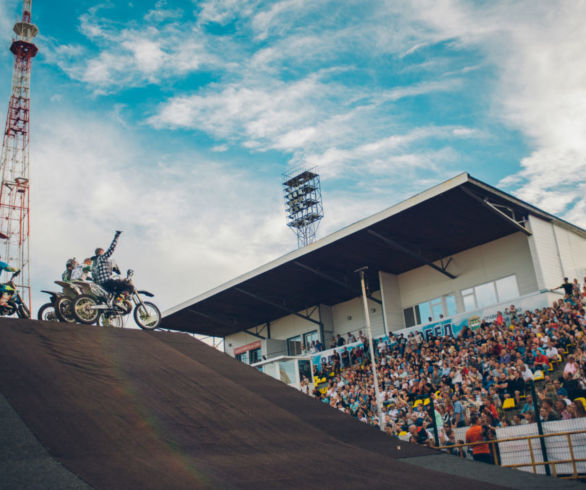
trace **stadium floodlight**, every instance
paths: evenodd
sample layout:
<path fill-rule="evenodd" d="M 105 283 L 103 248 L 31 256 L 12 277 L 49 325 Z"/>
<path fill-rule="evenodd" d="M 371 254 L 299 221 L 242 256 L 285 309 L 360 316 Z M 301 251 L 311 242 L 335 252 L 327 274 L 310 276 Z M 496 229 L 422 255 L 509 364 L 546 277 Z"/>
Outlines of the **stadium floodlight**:
<path fill-rule="evenodd" d="M 385 416 L 382 406 L 382 398 L 379 387 L 377 371 L 376 370 L 376 359 L 374 349 L 372 332 L 366 290 L 366 272 L 369 267 L 365 266 L 354 271 L 360 274 L 363 306 L 369 342 L 369 348 L 371 363 L 371 368 L 373 376 L 374 388 L 379 419 L 379 427 L 381 431 L 384 431 L 386 423 Z"/>
<path fill-rule="evenodd" d="M 283 182 L 285 203 L 287 218 L 287 225 L 296 233 L 298 240 L 298 247 L 303 247 L 315 241 L 318 226 L 320 221 L 323 217 L 323 210 L 321 194 L 320 178 L 315 168 L 310 169 L 296 170 L 283 174 Z"/>

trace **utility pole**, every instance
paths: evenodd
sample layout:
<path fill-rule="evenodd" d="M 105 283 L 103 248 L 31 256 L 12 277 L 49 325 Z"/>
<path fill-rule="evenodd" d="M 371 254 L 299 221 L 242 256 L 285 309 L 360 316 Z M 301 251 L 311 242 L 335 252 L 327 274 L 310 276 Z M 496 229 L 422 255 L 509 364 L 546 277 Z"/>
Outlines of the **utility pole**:
<path fill-rule="evenodd" d="M 382 406 L 382 400 L 379 388 L 378 377 L 376 369 L 376 361 L 375 357 L 372 332 L 366 292 L 366 272 L 368 268 L 366 266 L 355 270 L 360 274 L 362 295 L 363 305 L 369 341 L 369 349 L 371 361 L 371 368 L 373 376 L 376 401 L 380 424 L 379 422 L 380 431 L 384 431 L 386 423 Z"/>

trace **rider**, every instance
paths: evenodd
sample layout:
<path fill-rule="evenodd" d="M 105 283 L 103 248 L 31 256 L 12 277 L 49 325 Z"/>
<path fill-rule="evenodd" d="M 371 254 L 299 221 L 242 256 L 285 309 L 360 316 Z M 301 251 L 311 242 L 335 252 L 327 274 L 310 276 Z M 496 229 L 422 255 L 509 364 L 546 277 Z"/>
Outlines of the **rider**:
<path fill-rule="evenodd" d="M 5 305 L 12 294 L 14 290 L 7 288 L 5 284 L 0 284 L 0 305 Z M 2 271 L 13 272 L 19 272 L 19 269 L 10 266 L 6 263 L 0 260 L 0 275 Z"/>
<path fill-rule="evenodd" d="M 62 281 L 66 282 L 70 282 L 71 278 L 72 272 L 77 265 L 78 265 L 76 260 L 77 259 L 73 258 L 72 259 L 68 259 L 66 263 L 66 268 L 64 272 L 62 274 Z"/>
<path fill-rule="evenodd" d="M 85 258 L 82 264 L 78 264 L 72 269 L 70 278 L 73 282 L 73 280 L 79 280 L 86 281 L 91 271 L 92 265 L 92 258 Z"/>
<path fill-rule="evenodd" d="M 127 281 L 116 279 L 113 278 L 113 265 L 110 258 L 114 251 L 117 244 L 118 238 L 122 232 L 120 231 L 116 231 L 115 236 L 109 248 L 105 251 L 101 248 L 97 248 L 95 251 L 94 261 L 92 271 L 93 280 L 109 292 L 114 293 L 132 292 L 133 288 Z"/>

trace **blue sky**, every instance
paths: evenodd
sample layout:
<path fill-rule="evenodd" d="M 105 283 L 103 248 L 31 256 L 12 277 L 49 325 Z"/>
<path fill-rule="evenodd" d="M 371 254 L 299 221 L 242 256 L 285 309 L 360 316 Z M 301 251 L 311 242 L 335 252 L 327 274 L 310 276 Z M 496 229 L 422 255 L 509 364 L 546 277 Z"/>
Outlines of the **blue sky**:
<path fill-rule="evenodd" d="M 269 2 L 240 0 L 96 2 L 63 0 L 56 4 L 33 0 L 33 22 L 40 28 L 38 56 L 33 60 L 31 150 L 33 290 L 47 288 L 70 256 L 87 257 L 95 247 L 107 245 L 114 229 L 125 229 L 116 258 L 122 267 L 135 267 L 139 286 L 153 289 L 164 309 L 296 248 L 296 236 L 286 227 L 280 182 L 282 173 L 297 166 L 318 166 L 321 175 L 325 216 L 319 231 L 321 237 L 464 171 L 575 223 L 586 226 L 586 120 L 586 48 L 586 1 L 468 1 L 448 0 L 344 1 L 288 0 Z M 12 25 L 20 14 L 20 1 L 0 0 L 0 27 L 7 48 L 0 51 L 0 99 L 8 103 L 12 57 L 9 51 Z"/>

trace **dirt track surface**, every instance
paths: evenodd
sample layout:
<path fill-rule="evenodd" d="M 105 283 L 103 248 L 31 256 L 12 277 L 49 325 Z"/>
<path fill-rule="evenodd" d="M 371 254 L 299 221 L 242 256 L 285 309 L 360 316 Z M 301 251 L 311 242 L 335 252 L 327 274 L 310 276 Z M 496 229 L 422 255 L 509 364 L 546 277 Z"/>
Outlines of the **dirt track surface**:
<path fill-rule="evenodd" d="M 93 487 L 103 489 L 128 488 L 271 488 L 442 488 L 476 490 L 501 487 L 411 466 L 394 458 L 424 456 L 433 452 L 391 438 L 272 379 L 185 335 L 109 328 L 73 326 L 32 321 L 0 319 L 0 391 L 53 458 Z"/>

